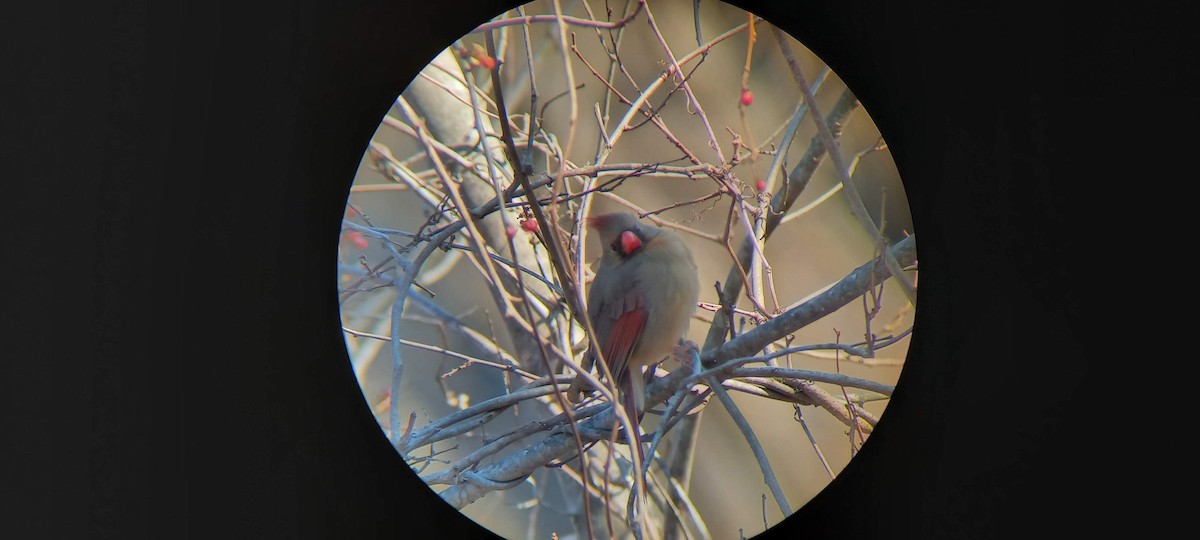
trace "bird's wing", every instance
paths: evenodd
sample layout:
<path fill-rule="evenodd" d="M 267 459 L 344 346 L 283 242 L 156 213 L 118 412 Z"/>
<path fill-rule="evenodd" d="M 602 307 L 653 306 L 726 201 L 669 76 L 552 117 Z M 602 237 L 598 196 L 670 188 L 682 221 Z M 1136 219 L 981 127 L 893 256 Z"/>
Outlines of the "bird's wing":
<path fill-rule="evenodd" d="M 617 384 L 623 382 L 628 362 L 642 336 L 648 320 L 648 311 L 641 300 L 644 296 L 635 284 L 613 301 L 605 302 L 595 308 L 597 316 L 593 318 L 598 339 L 601 341 L 601 351 Z"/>

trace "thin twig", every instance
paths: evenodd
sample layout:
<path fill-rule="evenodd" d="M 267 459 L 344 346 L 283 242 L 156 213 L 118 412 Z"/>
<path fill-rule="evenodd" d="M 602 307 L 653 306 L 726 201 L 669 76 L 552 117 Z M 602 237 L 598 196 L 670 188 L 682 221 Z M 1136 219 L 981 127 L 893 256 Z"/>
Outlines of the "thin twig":
<path fill-rule="evenodd" d="M 530 380 L 538 379 L 536 375 L 507 364 L 493 362 L 464 354 L 442 347 L 422 343 L 401 338 L 400 342 L 407 346 L 423 350 L 440 353 L 467 362 L 454 371 L 476 364 L 492 367 L 503 370 L 514 372 L 523 377 Z M 392 337 L 359 331 L 343 326 L 342 330 L 351 336 L 390 341 Z"/>
<path fill-rule="evenodd" d="M 563 392 L 558 389 L 555 377 L 555 370 L 549 361 L 544 342 L 538 340 L 539 350 L 544 364 L 544 368 L 552 383 L 557 404 L 571 421 L 572 431 L 583 466 L 586 468 L 586 455 L 583 450 L 583 442 L 574 427 L 576 423 L 571 409 Z M 502 123 L 502 131 L 510 163 L 519 164 L 521 159 L 506 120 Z M 528 176 L 529 170 L 518 165 L 514 170 L 517 177 L 525 183 L 527 198 L 532 200 L 533 190 L 529 184 Z M 501 85 L 497 84 L 492 87 L 496 95 L 496 102 L 500 116 L 506 119 L 507 115 Z M 590 499 L 584 494 L 584 505 L 588 531 L 591 538 L 590 507 Z M 485 37 L 489 54 L 495 55 L 495 45 L 490 30 Z M 523 283 L 519 281 L 520 288 L 524 301 L 522 302 L 528 314 L 530 309 L 528 300 Z M 498 80 L 500 66 L 497 62 L 492 71 L 494 80 Z M 539 224 L 545 234 L 544 218 L 539 218 Z M 502 197 L 498 183 L 495 188 L 497 197 Z M 561 280 L 562 276 L 560 267 L 555 266 Z M 560 172 L 565 166 L 565 159 L 560 165 Z M 548 242 L 553 242 L 549 236 L 544 236 Z M 572 93 L 572 107 L 576 103 Z M 510 236 L 509 241 L 511 247 L 513 241 Z M 510 250 L 516 253 L 515 247 Z M 535 211 L 535 215 L 541 212 Z"/>
<path fill-rule="evenodd" d="M 874 278 L 875 284 L 890 276 L 889 268 L 873 260 L 852 272 L 837 285 L 804 305 L 799 306 L 699 356 L 705 366 L 719 365 L 728 360 L 743 357 L 745 353 L 759 350 L 766 344 L 828 314 L 852 301 L 864 292 Z M 546 464 L 577 449 L 573 435 L 558 431 L 519 452 L 479 468 L 476 472 L 492 479 L 509 479 L 523 477 Z M 612 401 L 596 406 L 595 412 L 577 425 L 580 436 L 589 441 L 608 438 L 615 414 Z M 693 376 L 692 370 L 678 370 L 647 385 L 646 406 L 651 407 L 668 399 L 685 380 Z M 461 483 L 441 492 L 441 496 L 454 507 L 461 508 L 486 494 L 490 490 L 475 484 Z M 829 374 L 813 372 L 760 371 L 782 368 L 743 368 L 730 371 L 730 376 L 790 376 L 822 378 Z M 911 263 L 915 258 L 915 236 L 911 236 L 891 247 L 890 251 L 903 263 Z M 849 378 L 833 378 L 832 383 L 837 384 L 873 386 L 869 381 L 860 383 Z M 709 372 L 712 377 L 719 378 L 720 374 Z M 889 388 L 878 388 L 890 392 Z"/>
<path fill-rule="evenodd" d="M 814 450 L 814 451 L 823 467 L 831 479 L 835 478 L 836 474 L 828 463 L 816 440 L 806 422 L 799 407 L 795 408 L 794 418 L 801 426 L 802 430 L 805 434 Z"/>
<path fill-rule="evenodd" d="M 411 261 L 399 260 L 402 267 L 408 266 L 392 284 L 397 292 L 391 311 L 391 336 L 398 336 L 402 334 L 401 326 L 402 316 L 407 297 L 418 272 L 424 262 L 441 243 L 460 229 L 455 227 L 446 227 L 431 239 Z M 392 340 L 391 347 L 393 366 L 390 388 L 389 432 L 393 435 L 392 444 L 398 444 L 400 423 L 398 402 L 403 371 L 402 345 L 399 340 Z"/>
<path fill-rule="evenodd" d="M 860 222 L 872 238 L 880 236 L 880 230 L 867 212 L 860 195 L 848 173 L 847 164 L 841 154 L 836 139 L 827 125 L 821 121 L 815 120 L 817 130 L 826 147 L 841 182 L 845 187 L 845 192 L 852 213 Z M 793 54 L 787 37 L 778 27 L 772 26 L 778 44 L 791 70 L 793 75 L 813 113 L 813 119 L 820 119 L 821 115 L 812 90 L 809 86 Z M 901 265 L 889 254 L 885 252 L 884 260 L 892 272 L 902 291 L 911 303 L 916 304 L 916 290 L 910 279 L 901 272 Z"/>
<path fill-rule="evenodd" d="M 764 238 L 770 238 L 780 225 L 782 217 L 802 193 L 818 167 L 827 155 L 824 144 L 818 136 L 814 136 L 809 145 L 807 150 L 790 173 L 784 187 L 780 189 L 773 195 L 771 207 L 764 230 Z M 724 284 L 723 293 L 726 298 L 736 299 L 740 294 L 747 277 L 743 269 L 749 262 L 753 248 L 749 243 L 744 241 L 737 253 L 732 256 L 734 260 Z M 844 124 L 858 106 L 858 102 L 850 91 L 844 91 L 825 119 L 825 124 L 836 125 Z M 706 351 L 723 344 L 725 334 L 729 331 L 732 320 L 722 312 L 716 312 L 702 349 Z"/>
<path fill-rule="evenodd" d="M 765 482 L 769 487 L 774 497 L 776 502 L 784 516 L 791 515 L 792 511 L 784 495 L 767 457 L 753 430 L 736 405 L 724 389 L 713 377 L 709 376 L 707 380 L 735 423 L 739 428 L 755 456 L 763 473 Z M 699 362 L 698 352 L 692 351 L 696 356 L 695 361 Z"/>
<path fill-rule="evenodd" d="M 470 406 L 445 416 L 414 431 L 412 436 L 405 450 L 410 451 L 420 447 L 443 439 L 441 435 L 444 430 L 454 425 L 482 414 L 490 412 L 500 411 L 523 401 L 553 394 L 555 389 L 547 384 L 540 385 L 531 384 L 519 390 L 501 395 Z"/>
<path fill-rule="evenodd" d="M 709 144 L 715 153 L 719 164 L 725 164 L 726 160 L 703 108 L 693 92 L 690 85 L 685 77 L 681 83 L 690 103 L 695 109 L 709 138 Z M 657 25 L 651 9 L 646 5 L 645 10 L 650 28 L 669 59 L 670 65 L 674 67 L 677 73 L 682 74 L 682 67 L 674 55 Z"/>
<path fill-rule="evenodd" d="M 597 162 L 603 162 L 620 137 L 625 131 L 632 117 L 661 84 L 667 80 L 669 73 L 665 72 L 653 80 L 641 94 L 630 105 L 625 114 L 607 137 L 609 141 Z M 703 46 L 695 50 L 674 62 L 678 66 L 684 65 L 702 54 L 706 54 L 711 47 L 747 28 L 749 24 L 743 23 L 719 35 Z"/>
<path fill-rule="evenodd" d="M 638 0 L 638 9 L 625 18 L 612 22 L 605 22 L 568 16 L 552 15 L 531 15 L 498 20 L 485 23 L 473 29 L 470 33 L 480 33 L 512 25 L 527 25 L 533 23 L 557 23 L 561 25 L 569 24 L 575 26 L 610 29 L 625 26 L 636 16 L 645 4 L 645 0 Z"/>

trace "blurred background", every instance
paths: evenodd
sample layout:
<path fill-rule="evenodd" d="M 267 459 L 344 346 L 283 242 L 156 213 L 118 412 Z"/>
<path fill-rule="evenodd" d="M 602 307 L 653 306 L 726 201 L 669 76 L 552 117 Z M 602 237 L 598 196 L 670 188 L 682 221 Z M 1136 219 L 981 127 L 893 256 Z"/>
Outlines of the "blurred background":
<path fill-rule="evenodd" d="M 669 61 L 643 11 L 618 31 L 575 25 L 567 27 L 568 50 L 561 49 L 557 25 L 545 22 L 501 27 L 495 33 L 502 49 L 501 80 L 492 82 L 484 68 L 471 70 L 479 85 L 501 84 L 510 116 L 530 114 L 530 85 L 523 28 L 528 31 L 543 129 L 565 147 L 571 126 L 564 57 L 570 62 L 577 93 L 576 125 L 568 159 L 578 167 L 594 162 L 603 139 L 594 110 L 611 107 L 604 131 L 610 132 L 627 109 L 569 48 L 571 42 L 601 75 L 609 74 L 609 48 L 616 38 L 621 68 L 612 85 L 631 100 L 667 69 Z M 743 194 L 752 199 L 755 183 L 763 179 L 774 191 L 784 180 L 764 178 L 777 151 L 782 153 L 784 174 L 796 168 L 818 131 L 806 115 L 787 148 L 777 146 L 802 97 L 767 21 L 758 21 L 745 84 L 753 99 L 745 105 L 743 86 L 751 34 L 743 29 L 713 46 L 702 60 L 683 67 L 726 158 L 733 156 L 731 129 L 743 143 L 766 151 L 752 158 L 745 152 L 734 172 L 746 184 Z M 779 309 L 784 309 L 834 283 L 875 256 L 875 242 L 852 215 L 831 161 L 824 161 L 765 247 Z M 689 495 L 713 538 L 750 537 L 785 518 L 773 501 L 748 443 L 715 398 L 701 413 Z M 731 392 L 762 444 L 793 510 L 801 507 L 832 480 L 816 449 L 835 475 L 848 464 L 857 448 L 847 426 L 815 406 L 799 409 L 817 444 L 810 443 L 790 404 Z M 389 336 L 395 290 L 348 270 L 376 266 L 392 255 L 381 242 L 347 228 L 339 248 L 342 315 L 348 349 L 367 402 L 386 431 L 392 365 L 389 343 L 373 336 Z M 464 362 L 438 351 L 406 346 L 403 380 L 397 403 L 403 418 L 416 411 L 418 426 L 507 391 L 505 377 L 497 369 L 474 365 L 445 376 Z M 518 488 L 493 492 L 462 509 L 464 514 L 505 538 L 572 538 L 571 514 L 579 509 L 578 489 L 546 469 Z M 852 175 L 864 204 L 891 244 L 913 231 L 902 182 L 869 112 L 859 107 L 844 124 L 839 146 L 847 161 L 862 153 Z M 438 306 L 465 325 L 510 347 L 487 284 L 467 252 L 437 252 L 426 262 L 419 279 Z M 415 233 L 434 210 L 409 187 L 380 169 L 378 155 L 366 150 L 348 202 L 347 221 Z M 655 0 L 649 4 L 660 33 L 677 59 L 697 49 L 697 21 L 704 43 L 749 21 L 747 12 L 717 1 L 700 2 L 698 17 L 690 0 Z M 647 211 L 708 196 L 718 187 L 707 177 L 643 176 L 624 181 L 613 193 Z M 905 338 L 868 359 L 796 354 L 787 359 L 792 367 L 845 374 L 894 386 L 902 369 L 909 342 Z M 669 98 L 666 83 L 648 99 L 675 137 L 704 162 L 719 165 L 703 123 L 680 90 Z M 680 151 L 651 123 L 623 133 L 605 163 L 665 163 L 686 167 Z M 792 345 L 862 341 L 867 328 L 863 302 L 852 303 L 793 334 Z M 407 123 L 405 112 L 395 105 L 372 140 L 427 181 L 436 182 L 419 140 L 393 125 Z M 473 355 L 486 352 L 409 303 L 399 338 Z M 713 283 L 726 281 L 733 260 L 724 244 L 684 233 L 699 265 L 702 303 L 719 303 Z M 725 196 L 667 210 L 657 217 L 711 235 L 724 235 L 732 197 Z M 532 419 L 509 411 L 475 431 L 434 446 L 449 463 L 478 447 L 481 440 L 523 425 Z M 913 307 L 890 280 L 883 288 L 882 309 L 870 326 L 878 336 L 896 335 L 911 327 Z M 584 3 L 564 0 L 563 14 L 581 19 L 620 20 L 637 2 Z M 846 89 L 836 73 L 830 73 L 815 93 L 820 111 L 828 113 Z M 794 39 L 791 46 L 809 83 L 814 85 L 827 66 Z M 688 338 L 703 345 L 713 313 L 698 309 Z M 631 209 L 609 197 L 595 196 L 591 213 Z M 447 47 L 477 52 L 485 41 L 476 32 Z M 553 14 L 553 3 L 535 2 L 524 6 L 526 14 Z M 536 173 L 557 167 L 557 161 L 539 154 L 532 162 Z M 584 259 L 590 265 L 599 254 L 597 242 L 589 236 Z M 876 417 L 885 413 L 886 399 L 864 405 Z M 735 252 L 744 237 L 737 226 L 731 242 Z M 515 241 L 528 243 L 533 235 L 519 229 Z M 744 291 L 736 307 L 752 310 Z M 818 384 L 837 397 L 841 387 Z M 423 475 L 446 465 L 431 461 Z M 520 443 L 496 456 L 496 460 L 524 446 Z"/>

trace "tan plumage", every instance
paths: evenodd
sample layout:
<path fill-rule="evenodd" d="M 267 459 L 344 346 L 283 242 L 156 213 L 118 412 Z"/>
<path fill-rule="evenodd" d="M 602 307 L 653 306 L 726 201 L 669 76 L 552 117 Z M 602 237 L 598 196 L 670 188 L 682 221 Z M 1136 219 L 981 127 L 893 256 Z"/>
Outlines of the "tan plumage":
<path fill-rule="evenodd" d="M 614 213 L 590 217 L 587 224 L 597 231 L 604 251 L 588 296 L 588 314 L 603 356 L 621 391 L 626 410 L 637 429 L 638 415 L 644 411 L 644 384 L 641 369 L 670 355 L 686 334 L 699 298 L 699 283 L 696 265 L 687 246 L 675 232 L 641 222 L 630 213 Z"/>

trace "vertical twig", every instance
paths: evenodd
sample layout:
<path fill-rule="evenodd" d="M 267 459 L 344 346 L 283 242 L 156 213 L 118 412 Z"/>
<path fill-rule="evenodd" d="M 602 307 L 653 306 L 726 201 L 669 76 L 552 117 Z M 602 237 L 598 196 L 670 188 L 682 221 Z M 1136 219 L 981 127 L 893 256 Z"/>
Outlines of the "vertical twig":
<path fill-rule="evenodd" d="M 654 79 L 630 104 L 625 114 L 607 137 L 609 141 L 601 155 L 596 161 L 597 164 L 602 163 L 608 156 L 634 115 L 638 112 L 648 99 L 669 77 L 670 73 L 666 73 Z M 719 35 L 703 46 L 680 58 L 675 64 L 680 66 L 701 55 L 706 54 L 711 47 L 747 28 L 748 24 L 742 24 Z"/>
<path fill-rule="evenodd" d="M 554 394 L 557 404 L 568 416 L 579 454 L 581 470 L 586 472 L 587 460 L 582 441 L 575 424 L 572 408 L 568 401 L 558 388 L 554 370 L 546 353 L 544 343 L 539 338 L 538 343 L 541 356 L 545 364 L 546 372 L 555 390 Z M 500 85 L 494 83 L 493 90 L 497 95 L 496 102 L 503 126 L 508 126 L 508 118 Z M 512 136 L 511 129 L 501 129 L 510 155 L 510 161 L 517 163 L 518 156 Z M 592 538 L 591 523 L 590 498 L 584 488 L 583 495 L 585 522 L 589 538 Z M 522 295 L 524 307 L 531 318 L 529 302 L 521 276 L 518 271 L 518 281 Z M 524 180 L 528 185 L 528 175 L 531 171 L 518 164 L 514 165 L 517 177 Z M 490 31 L 485 33 L 487 50 L 490 55 L 496 54 L 494 39 Z M 533 207 L 538 208 L 531 187 L 526 184 L 526 195 Z M 498 80 L 500 63 L 496 62 L 492 68 L 493 80 Z M 515 255 L 516 251 L 512 237 L 508 237 L 511 252 Z M 495 188 L 497 197 L 501 197 L 501 190 L 497 181 Z M 532 142 L 533 132 L 528 135 Z M 481 128 L 480 137 L 485 137 Z M 530 65 L 532 85 L 532 64 L 531 67 Z M 520 261 L 514 261 L 518 266 Z M 536 328 L 533 335 L 537 335 Z"/>
<path fill-rule="evenodd" d="M 391 345 L 393 364 L 393 370 L 390 385 L 389 431 L 393 445 L 399 444 L 400 434 L 400 420 L 398 403 L 403 372 L 402 345 L 400 341 L 402 316 L 407 298 L 417 274 L 425 260 L 447 239 L 464 225 L 460 222 L 446 227 L 438 233 L 427 243 L 413 260 L 408 262 L 406 269 L 404 259 L 397 259 L 403 271 L 394 283 L 397 293 L 391 311 L 391 331 L 393 338 Z M 400 449 L 402 457 L 407 455 Z"/>
<path fill-rule="evenodd" d="M 682 78 L 681 84 L 690 102 L 695 108 L 709 138 L 709 145 L 713 149 L 720 164 L 726 164 L 726 158 L 721 150 L 707 116 L 698 100 L 695 96 L 686 78 L 682 77 L 683 73 L 681 64 L 675 57 L 656 23 L 651 8 L 647 4 L 644 8 L 648 22 L 654 34 L 667 56 L 675 70 Z"/>
<path fill-rule="evenodd" d="M 843 185 L 851 211 L 860 222 L 873 239 L 881 233 L 868 213 L 854 184 L 848 173 L 847 165 L 837 145 L 837 141 L 828 126 L 819 120 L 821 114 L 813 94 L 793 54 L 786 35 L 778 27 L 772 26 L 778 44 L 794 77 L 813 113 L 818 132 L 825 145 L 836 170 L 838 177 Z M 899 264 L 891 254 L 885 252 L 884 262 L 892 273 L 894 278 L 909 301 L 915 305 L 916 301 L 916 291 L 910 279 L 903 273 Z"/>
<path fill-rule="evenodd" d="M 727 410 L 747 441 L 763 473 L 765 482 L 771 490 L 776 502 L 784 516 L 791 515 L 792 511 L 784 495 L 763 448 L 746 419 L 741 413 L 736 404 L 715 377 L 708 375 L 705 379 Z M 699 354 L 693 351 L 694 361 L 700 362 Z"/>
<path fill-rule="evenodd" d="M 810 429 L 804 419 L 799 405 L 794 405 L 795 411 L 794 418 L 801 426 L 804 432 L 822 465 L 831 479 L 835 478 L 836 475 L 828 463 Z"/>
<path fill-rule="evenodd" d="M 552 190 L 550 212 L 552 216 L 557 216 L 555 203 L 565 180 L 564 175 L 576 135 L 578 116 L 578 99 L 573 70 L 569 56 L 565 53 L 569 48 L 567 38 L 567 29 L 560 0 L 553 0 L 554 14 L 558 21 L 557 25 L 560 50 L 564 52 L 562 59 L 570 106 L 568 117 L 568 129 L 567 142 L 562 151 Z M 574 295 L 570 303 L 579 308 L 576 312 L 585 323 L 589 337 L 596 335 L 586 316 L 586 301 L 583 296 L 582 272 L 580 268 L 563 268 L 563 277 L 571 281 L 569 288 L 564 282 L 564 289 Z M 539 224 L 548 241 L 553 243 L 552 252 L 557 252 L 553 259 L 555 264 L 567 265 L 567 259 L 559 252 L 563 243 L 559 234 L 560 229 L 556 218 L 552 223 L 545 223 L 545 218 L 538 216 Z M 645 486 L 641 479 L 635 475 L 635 483 L 639 523 L 646 524 Z M 625 427 L 632 447 L 637 444 L 638 435 L 632 428 L 632 422 L 617 404 L 614 391 L 613 408 L 621 422 Z M 640 468 L 639 452 L 630 452 L 636 470 Z M 609 382 L 613 380 L 605 362 L 600 362 Z M 533 204 L 536 216 L 538 206 Z"/>

